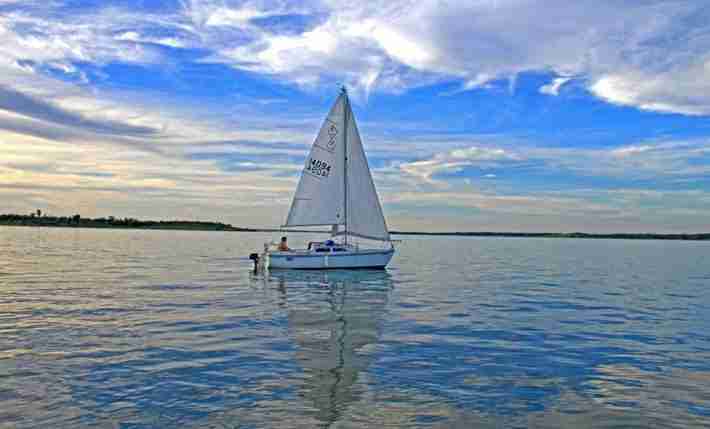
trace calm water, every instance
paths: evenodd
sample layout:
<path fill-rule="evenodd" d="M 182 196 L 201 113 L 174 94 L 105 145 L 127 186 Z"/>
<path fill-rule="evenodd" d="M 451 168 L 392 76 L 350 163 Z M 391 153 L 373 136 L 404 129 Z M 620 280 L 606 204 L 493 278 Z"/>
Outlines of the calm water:
<path fill-rule="evenodd" d="M 160 427 L 253 428 L 260 427 L 710 427 L 710 243 L 549 239 L 405 238 L 388 271 L 285 272 L 254 276 L 245 256 L 272 236 L 262 234 L 17 228 L 0 228 L 0 428 Z"/>

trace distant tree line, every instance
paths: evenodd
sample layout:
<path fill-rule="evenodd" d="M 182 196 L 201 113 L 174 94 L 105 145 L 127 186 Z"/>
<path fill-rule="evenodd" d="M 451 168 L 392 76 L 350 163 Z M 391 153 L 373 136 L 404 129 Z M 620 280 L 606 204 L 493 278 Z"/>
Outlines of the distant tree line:
<path fill-rule="evenodd" d="M 129 217 L 119 218 L 112 216 L 97 218 L 85 218 L 77 214 L 70 216 L 50 216 L 38 209 L 34 212 L 29 214 L 0 214 L 0 225 L 11 226 L 73 227 L 98 228 L 164 229 L 181 230 L 243 231 L 275 232 L 279 229 L 259 229 L 235 227 L 229 224 L 216 222 L 173 220 L 165 221 L 141 220 Z M 628 233 L 594 234 L 577 232 L 569 233 L 536 233 L 514 232 L 419 232 L 391 231 L 392 235 L 458 236 L 481 237 L 556 238 L 613 239 L 644 239 L 667 240 L 710 240 L 710 233 L 684 234 Z M 314 232 L 308 231 L 292 230 L 292 232 Z"/>
<path fill-rule="evenodd" d="M 51 216 L 43 214 L 41 210 L 28 214 L 0 214 L 0 225 L 23 226 L 72 227 L 109 228 L 165 229 L 203 230 L 242 231 L 250 229 L 234 227 L 229 224 L 217 222 L 173 220 L 165 221 L 141 220 L 129 217 L 119 218 L 112 216 L 96 218 L 85 218 L 78 214 L 71 216 Z"/>
<path fill-rule="evenodd" d="M 537 238 L 574 238 L 597 239 L 635 239 L 658 240 L 710 240 L 710 233 L 667 234 L 649 233 L 601 233 L 595 234 L 578 232 L 566 233 L 536 233 L 514 232 L 419 232 L 391 231 L 391 234 L 396 235 L 443 236 L 485 237 Z"/>

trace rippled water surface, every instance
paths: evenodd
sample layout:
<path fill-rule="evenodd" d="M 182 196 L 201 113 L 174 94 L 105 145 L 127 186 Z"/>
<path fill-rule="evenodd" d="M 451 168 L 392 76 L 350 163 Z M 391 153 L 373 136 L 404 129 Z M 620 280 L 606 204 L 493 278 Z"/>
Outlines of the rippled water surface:
<path fill-rule="evenodd" d="M 277 272 L 254 276 L 244 256 L 272 237 L 266 234 L 242 233 L 23 228 L 0 228 L 0 428 L 159 427 L 253 428 L 260 427 L 710 427 L 710 243 L 692 242 L 477 238 L 405 238 L 387 271 Z M 291 242 L 306 239 L 292 234 Z"/>

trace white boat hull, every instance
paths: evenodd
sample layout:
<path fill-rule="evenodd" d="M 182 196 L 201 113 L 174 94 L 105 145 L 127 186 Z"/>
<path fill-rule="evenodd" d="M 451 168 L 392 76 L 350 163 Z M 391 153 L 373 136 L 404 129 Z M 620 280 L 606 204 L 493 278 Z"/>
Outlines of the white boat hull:
<path fill-rule="evenodd" d="M 332 252 L 298 251 L 287 251 L 283 252 L 277 251 L 268 253 L 268 260 L 267 264 L 269 269 L 340 269 L 363 268 L 384 268 L 390 261 L 394 253 L 394 249 L 367 249 L 367 250 Z"/>

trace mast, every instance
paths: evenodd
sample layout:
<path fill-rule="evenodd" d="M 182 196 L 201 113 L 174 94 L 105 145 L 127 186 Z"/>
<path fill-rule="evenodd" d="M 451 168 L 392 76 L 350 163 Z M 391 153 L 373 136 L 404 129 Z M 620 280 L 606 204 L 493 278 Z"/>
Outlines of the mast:
<path fill-rule="evenodd" d="M 349 104 L 349 100 L 347 96 L 347 92 L 344 84 L 341 89 L 341 90 L 345 98 L 343 118 L 343 140 L 344 148 L 343 152 L 344 156 L 344 193 L 343 191 L 344 199 L 344 242 L 346 246 L 348 242 L 348 226 L 347 222 L 348 218 L 347 216 L 348 212 L 348 170 L 347 172 L 348 160 L 347 135 L 347 131 Z"/>

